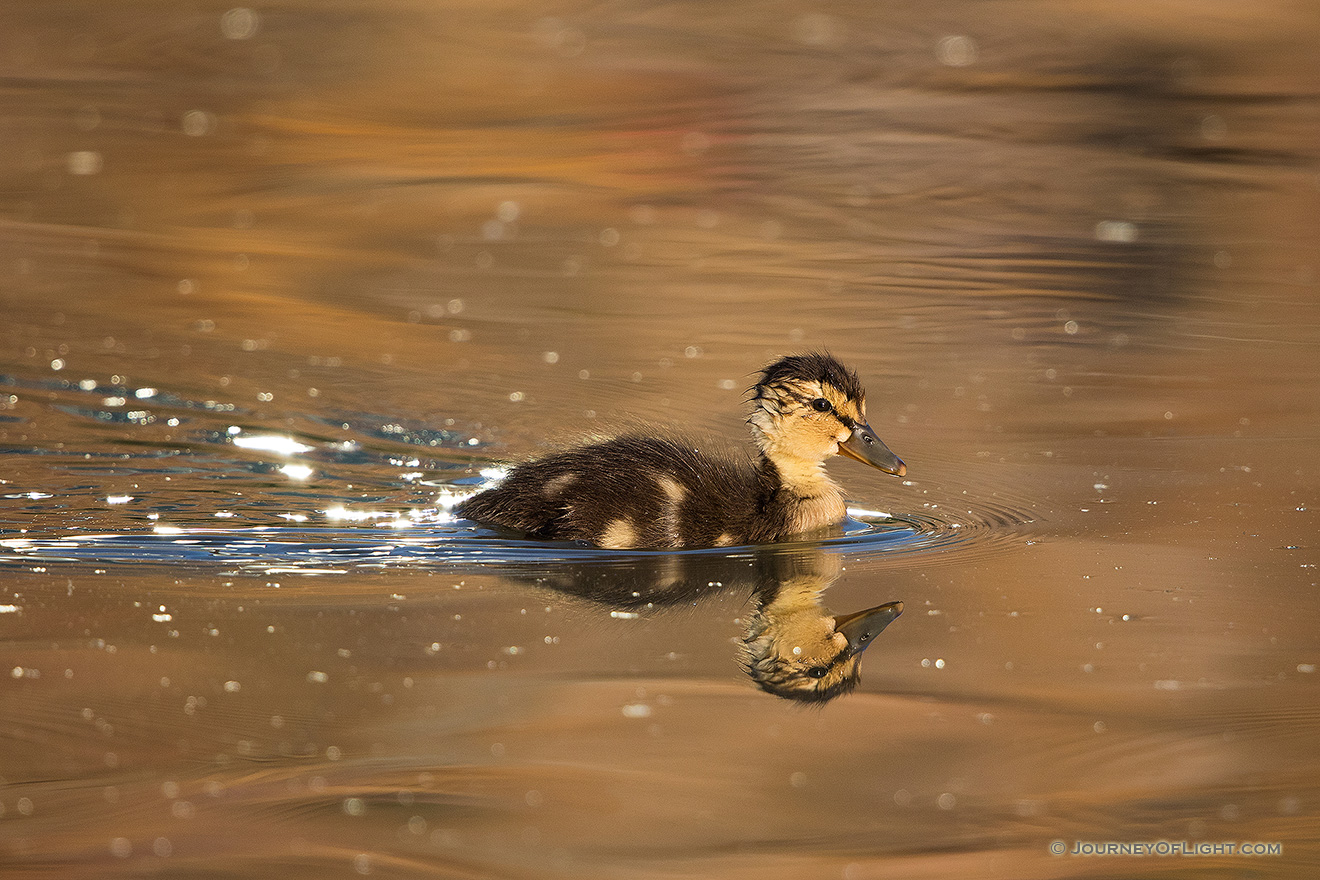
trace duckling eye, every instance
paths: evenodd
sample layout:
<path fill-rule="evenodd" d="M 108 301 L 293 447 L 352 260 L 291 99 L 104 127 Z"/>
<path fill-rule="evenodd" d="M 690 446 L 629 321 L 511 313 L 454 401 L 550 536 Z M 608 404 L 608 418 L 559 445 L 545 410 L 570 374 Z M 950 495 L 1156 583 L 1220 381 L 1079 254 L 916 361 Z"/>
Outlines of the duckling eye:
<path fill-rule="evenodd" d="M 806 670 L 806 675 L 814 679 L 820 679 L 828 672 L 827 667 L 819 666 L 815 666 Z"/>
<path fill-rule="evenodd" d="M 812 408 L 818 412 L 826 412 L 832 409 L 831 403 L 826 398 L 817 398 L 811 401 Z"/>

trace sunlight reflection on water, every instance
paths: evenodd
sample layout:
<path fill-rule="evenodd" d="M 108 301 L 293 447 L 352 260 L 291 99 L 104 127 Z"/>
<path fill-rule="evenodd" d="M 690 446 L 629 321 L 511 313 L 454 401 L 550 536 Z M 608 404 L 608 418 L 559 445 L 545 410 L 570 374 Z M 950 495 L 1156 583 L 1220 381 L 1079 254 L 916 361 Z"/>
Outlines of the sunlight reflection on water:
<path fill-rule="evenodd" d="M 1316 17 L 1303 5 L 1001 4 L 840 2 L 769 16 L 764 4 L 499 5 L 392 2 L 156 8 L 64 0 L 7 6 L 0 205 L 0 671 L 0 862 L 7 873 L 69 876 L 850 876 L 1301 876 L 1320 859 L 1316 605 L 1318 442 Z M 452 518 L 452 504 L 512 462 L 573 440 L 651 424 L 745 442 L 743 394 L 755 370 L 782 354 L 829 347 L 865 378 L 869 420 L 910 466 L 905 482 L 831 463 L 855 506 L 842 532 L 824 541 L 679 553 L 620 553 L 519 539 Z M 1281 855 L 1155 860 L 1051 856 L 1054 840 L 1282 841 Z M 888 607 L 859 683 L 807 662 L 853 613 Z M 795 711 L 822 680 L 850 694 L 814 712 Z"/>

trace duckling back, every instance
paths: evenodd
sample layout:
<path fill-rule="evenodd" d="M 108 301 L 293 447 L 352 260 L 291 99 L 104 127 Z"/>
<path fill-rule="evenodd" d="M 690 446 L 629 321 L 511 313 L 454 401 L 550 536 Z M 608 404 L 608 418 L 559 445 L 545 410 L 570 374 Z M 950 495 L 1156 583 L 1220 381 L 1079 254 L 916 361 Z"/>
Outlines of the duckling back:
<path fill-rule="evenodd" d="M 586 541 L 610 549 L 729 546 L 777 539 L 785 526 L 772 501 L 779 487 L 773 473 L 757 466 L 745 452 L 733 450 L 716 441 L 695 442 L 646 436 L 625 436 L 553 454 L 515 467 L 500 484 L 465 501 L 455 512 L 472 520 L 519 530 L 540 538 Z"/>

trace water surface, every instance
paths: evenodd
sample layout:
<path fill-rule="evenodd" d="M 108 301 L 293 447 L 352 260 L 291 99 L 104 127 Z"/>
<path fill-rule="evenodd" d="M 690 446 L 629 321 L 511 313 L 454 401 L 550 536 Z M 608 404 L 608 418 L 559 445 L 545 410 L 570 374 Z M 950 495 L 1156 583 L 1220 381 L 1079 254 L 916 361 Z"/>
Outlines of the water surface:
<path fill-rule="evenodd" d="M 1299 877 L 1318 861 L 1320 699 L 1317 574 L 1320 347 L 1317 17 L 1305 4 L 813 4 L 285 3 L 247 7 L 60 1 L 0 11 L 0 654 L 0 861 L 8 876 L 829 877 Z M 497 466 L 581 436 L 649 425 L 743 441 L 744 395 L 759 367 L 784 353 L 827 348 L 862 374 L 871 425 L 910 468 L 902 481 L 840 459 L 830 467 L 854 503 L 854 522 L 825 539 L 714 552 L 610 553 L 495 534 L 447 514 Z M 790 590 L 815 593 L 823 617 L 901 600 L 906 608 L 866 653 L 857 690 L 814 708 L 764 692 L 746 675 L 744 637 Z M 1211 846 L 1193 856 L 1070 856 L 1081 841 Z M 1261 855 L 1212 848 L 1263 842 Z"/>

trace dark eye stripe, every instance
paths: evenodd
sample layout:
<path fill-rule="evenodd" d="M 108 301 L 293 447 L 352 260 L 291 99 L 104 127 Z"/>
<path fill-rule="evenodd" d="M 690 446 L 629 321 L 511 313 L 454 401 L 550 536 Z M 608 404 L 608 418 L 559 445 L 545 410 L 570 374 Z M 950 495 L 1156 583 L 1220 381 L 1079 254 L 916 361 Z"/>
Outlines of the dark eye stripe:
<path fill-rule="evenodd" d="M 824 398 L 814 397 L 809 398 L 808 396 L 799 394 L 792 390 L 784 387 L 783 392 L 801 405 L 808 406 L 815 410 L 814 401 L 818 399 L 829 401 Z M 856 427 L 857 422 L 851 418 L 839 412 L 831 404 L 828 410 L 816 410 L 823 413 L 828 412 L 834 416 L 842 425 L 851 430 Z"/>
<path fill-rule="evenodd" d="M 827 672 L 833 669 L 853 655 L 846 648 L 844 650 L 838 653 L 825 664 L 822 666 Z M 819 665 L 812 668 L 821 668 Z"/>

